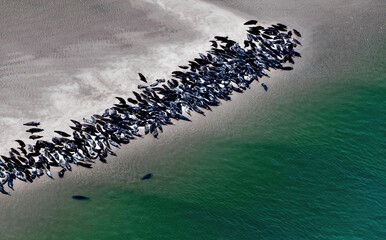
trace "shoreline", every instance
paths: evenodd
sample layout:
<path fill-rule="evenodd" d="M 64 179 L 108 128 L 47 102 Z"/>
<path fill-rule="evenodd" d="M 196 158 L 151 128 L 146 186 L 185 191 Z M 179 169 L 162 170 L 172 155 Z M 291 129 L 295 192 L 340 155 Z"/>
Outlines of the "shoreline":
<path fill-rule="evenodd" d="M 92 169 L 74 168 L 61 179 L 54 172 L 55 181 L 45 176 L 32 183 L 15 182 L 15 190 L 11 196 L 2 195 L 2 237 L 9 239 L 106 239 L 121 238 L 151 239 L 163 236 L 167 239 L 193 239 L 208 238 L 251 239 L 259 238 L 276 239 L 288 236 L 295 238 L 312 238 L 317 235 L 329 239 L 333 238 L 371 236 L 375 240 L 384 233 L 379 215 L 385 208 L 380 195 L 383 164 L 379 157 L 383 151 L 381 141 L 382 118 L 384 110 L 378 102 L 382 99 L 383 53 L 382 1 L 364 3 L 358 0 L 337 2 L 331 0 L 321 3 L 315 0 L 292 2 L 282 0 L 258 2 L 251 1 L 207 0 L 212 8 L 190 1 L 181 3 L 173 0 L 150 1 L 163 4 L 170 9 L 182 10 L 178 6 L 185 5 L 186 10 L 180 14 L 190 19 L 201 18 L 196 26 L 173 16 L 179 23 L 170 22 L 171 28 L 164 28 L 159 24 L 157 33 L 137 33 L 151 37 L 156 45 L 143 48 L 135 44 L 136 50 L 125 56 L 118 54 L 102 64 L 75 73 L 79 82 L 87 84 L 97 81 L 97 89 L 81 93 L 86 95 L 82 98 L 69 94 L 75 89 L 60 84 L 55 94 L 45 94 L 43 99 L 56 104 L 71 96 L 70 103 L 76 102 L 74 119 L 78 120 L 99 112 L 92 109 L 115 103 L 114 96 L 126 96 L 131 86 L 140 83 L 136 74 L 141 71 L 148 79 L 167 76 L 181 64 L 185 64 L 201 51 L 209 49 L 210 43 L 203 40 L 206 36 L 195 29 L 205 28 L 206 15 L 216 15 L 219 6 L 231 16 L 235 14 L 242 18 L 259 20 L 259 24 L 273 19 L 301 32 L 303 46 L 297 49 L 303 56 L 296 60 L 293 71 L 269 71 L 270 78 L 260 79 L 269 86 L 267 94 L 256 81 L 244 94 L 233 93 L 231 102 L 222 101 L 221 106 L 212 108 L 213 112 L 205 111 L 206 117 L 192 112 L 191 122 L 173 121 L 176 125 L 165 127 L 158 140 L 149 135 L 133 141 L 116 152 L 119 158 L 109 157 L 107 165 L 97 160 Z M 213 37 L 221 26 L 225 26 L 234 18 L 218 16 L 218 25 L 207 23 L 215 29 L 206 31 Z M 70 124 L 69 119 L 64 115 L 54 120 L 62 127 Z M 153 12 L 152 18 L 164 18 L 170 14 L 163 10 Z M 72 195 L 90 196 L 90 201 L 74 201 Z M 149 173 L 153 174 L 152 180 L 140 181 L 141 177 Z M 127 68 L 128 64 L 119 62 L 128 58 L 136 68 Z M 222 30 L 245 33 L 240 26 L 236 29 L 228 28 Z M 66 111 L 72 107 L 63 105 L 54 105 Z M 31 94 L 32 105 L 40 103 Z M 101 46 L 92 41 L 83 45 Z M 21 119 L 12 128 L 26 122 Z M 7 103 L 0 94 L 0 99 L 7 108 Z M 0 130 L 3 126 L 3 119 L 0 115 Z M 61 97 L 54 101 L 49 95 Z M 141 38 L 134 38 L 133 42 L 141 42 Z M 104 92 L 102 86 L 112 86 Z M 47 75 L 53 72 L 47 67 Z M 165 55 L 163 60 L 156 57 Z"/>
<path fill-rule="evenodd" d="M 192 129 L 196 129 L 192 132 L 193 136 L 199 127 L 204 129 L 207 124 L 211 124 L 215 120 L 219 119 L 219 117 L 215 115 L 211 116 L 212 114 L 208 111 L 206 111 L 207 116 L 205 120 L 206 121 L 200 120 L 199 114 L 193 113 L 190 119 L 194 122 L 196 122 L 194 126 L 189 127 L 189 125 L 192 124 L 191 122 L 186 122 L 180 123 L 180 121 L 176 121 L 173 129 L 165 128 L 165 133 L 160 135 L 159 139 L 155 140 L 156 141 L 171 141 L 174 137 L 179 131 L 187 130 L 191 131 Z M 123 149 L 115 150 L 118 155 L 118 161 L 112 159 L 111 155 L 108 160 L 108 164 L 112 164 L 109 162 L 114 162 L 114 164 L 118 164 L 115 162 L 120 162 L 118 165 L 122 164 L 123 159 L 128 157 L 124 155 L 129 150 L 126 150 L 129 146 L 136 151 L 141 151 L 139 150 L 141 147 L 141 150 L 149 148 L 154 144 L 155 144 L 154 139 L 149 139 L 150 137 L 146 137 L 143 139 L 137 139 L 128 145 L 124 145 Z M 233 109 L 239 107 L 237 103 L 239 98 L 247 98 L 246 95 L 251 95 L 250 91 L 251 92 L 256 92 L 260 94 L 270 94 L 270 92 L 266 93 L 261 89 L 259 90 L 254 90 L 250 89 L 242 94 L 235 93 L 232 97 L 232 104 L 222 101 L 220 106 L 213 109 L 213 114 L 220 113 L 218 112 L 226 113 L 231 112 L 230 109 L 235 110 Z M 275 80 L 281 77 L 281 74 L 289 74 L 289 72 L 285 72 L 280 73 L 279 71 L 272 71 L 268 73 L 274 81 L 270 81 L 266 77 L 261 79 L 261 82 L 265 82 L 269 81 L 269 85 L 269 86 L 274 88 L 279 80 Z M 93 169 L 85 169 L 79 170 L 82 168 L 74 167 L 73 169 L 73 173 L 66 173 L 65 176 L 70 176 L 75 173 L 76 174 L 80 174 L 85 172 L 83 171 L 92 171 L 96 169 L 96 171 L 103 171 L 103 168 L 106 168 L 105 164 L 98 163 L 100 164 L 93 165 Z M 28 185 L 31 184 L 35 185 L 39 184 L 35 182 L 33 183 L 21 183 L 21 181 L 15 181 L 14 185 L 15 185 L 16 192 L 9 192 L 19 196 L 19 194 L 15 194 L 17 192 L 24 192 L 26 188 L 35 188 Z M 47 184 L 51 179 L 43 176 L 43 179 L 39 179 L 40 185 Z M 197 57 L 198 53 L 195 49 L 191 49 L 189 53 L 191 55 L 194 57 Z M 256 83 L 251 84 L 251 88 L 260 88 Z M 54 178 L 58 178 L 56 171 L 52 171 Z M 239 35 L 246 35 L 246 31 L 240 31 Z M 201 43 L 201 45 L 207 45 L 207 49 L 209 49 L 209 43 Z M 188 59 L 182 60 L 184 59 L 174 59 L 181 62 L 182 61 L 186 62 Z M 177 66 L 170 66 L 168 67 L 176 69 Z M 297 62 L 301 62 L 303 59 L 297 59 Z M 294 69 L 298 68 L 299 64 L 296 64 Z M 248 19 L 242 19 L 241 22 L 244 22 Z M 288 27 L 292 30 L 292 25 Z M 217 35 L 222 35 L 215 33 L 211 33 Z M 301 47 L 299 51 L 303 52 Z M 173 133 L 168 133 L 170 130 Z M 58 180 L 63 182 L 63 179 Z M 208 10 L 212 12 L 212 9 Z M 207 29 L 208 32 L 211 29 Z M 209 39 L 212 39 L 212 35 Z M 225 106 L 228 106 L 226 110 Z M 162 140 L 166 138 L 168 140 Z M 186 126 L 185 124 L 190 124 Z M 139 83 L 139 79 L 137 83 Z M 243 97 L 239 96 L 243 95 Z M 128 154 L 129 156 L 132 154 Z"/>

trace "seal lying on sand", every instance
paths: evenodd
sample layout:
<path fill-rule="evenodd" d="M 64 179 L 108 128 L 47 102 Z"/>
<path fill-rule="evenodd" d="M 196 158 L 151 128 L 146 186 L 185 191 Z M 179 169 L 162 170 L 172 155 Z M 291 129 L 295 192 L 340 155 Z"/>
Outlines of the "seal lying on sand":
<path fill-rule="evenodd" d="M 220 105 L 222 101 L 230 101 L 233 94 L 242 93 L 251 87 L 253 82 L 258 82 L 264 76 L 268 77 L 267 73 L 270 69 L 293 70 L 293 66 L 285 66 L 286 63 L 294 64 L 294 59 L 302 56 L 294 49 L 301 43 L 292 37 L 292 31 L 288 31 L 287 26 L 280 23 L 268 27 L 258 26 L 256 20 L 251 20 L 244 24 L 249 25 L 246 38 L 243 42 L 243 47 L 238 43 L 227 36 L 215 36 L 211 43 L 211 49 L 205 53 L 201 53 L 187 64 L 180 66 L 178 71 L 173 71 L 169 80 L 161 79 L 156 79 L 154 83 L 148 84 L 148 80 L 142 73 L 138 73 L 142 84 L 138 85 L 139 91 L 133 91 L 134 97 L 125 98 L 117 97 L 119 103 L 107 109 L 100 115 L 96 114 L 88 118 L 83 118 L 83 123 L 75 120 L 70 120 L 74 125 L 70 126 L 72 134 L 61 131 L 55 131 L 61 137 L 53 137 L 50 141 L 36 140 L 42 136 L 33 135 L 29 137 L 37 142 L 26 145 L 22 140 L 17 140 L 20 147 L 10 149 L 9 156 L 1 155 L 0 166 L 0 192 L 8 194 L 2 185 L 8 183 L 9 188 L 13 189 L 13 179 L 31 182 L 45 174 L 52 179 L 51 168 L 60 168 L 58 174 L 61 179 L 67 170 L 71 172 L 72 164 L 91 169 L 96 159 L 106 163 L 109 156 L 117 156 L 112 148 L 118 148 L 136 138 L 141 138 L 143 134 L 150 134 L 157 139 L 163 131 L 165 126 L 173 124 L 173 120 L 192 121 L 187 117 L 193 111 L 205 116 L 205 111 Z M 41 123 L 33 121 L 23 125 L 35 127 L 26 130 L 32 134 L 45 131 L 37 127 Z M 149 173 L 141 178 L 143 180 L 150 179 L 153 175 Z M 82 196 L 73 196 L 74 199 L 84 200 L 89 198 Z M 269 91 L 266 82 L 260 84 L 265 91 Z M 294 29 L 294 35 L 301 37 L 300 33 Z"/>

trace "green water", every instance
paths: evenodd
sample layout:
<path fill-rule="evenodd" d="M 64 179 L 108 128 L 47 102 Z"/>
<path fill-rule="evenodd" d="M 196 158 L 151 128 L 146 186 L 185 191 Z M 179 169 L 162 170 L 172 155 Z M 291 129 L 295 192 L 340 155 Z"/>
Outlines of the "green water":
<path fill-rule="evenodd" d="M 386 136 L 386 82 L 385 61 L 380 51 L 375 64 L 342 70 L 340 74 L 333 74 L 325 78 L 311 79 L 316 83 L 299 91 L 301 82 L 293 82 L 293 89 L 271 101 L 267 111 L 262 112 L 254 111 L 254 106 L 218 134 L 188 141 L 184 144 L 176 143 L 172 150 L 158 158 L 166 160 L 151 169 L 155 178 L 145 181 L 114 181 L 103 184 L 90 185 L 82 194 L 91 197 L 91 201 L 74 201 L 70 197 L 51 213 L 42 215 L 37 224 L 39 231 L 31 225 L 24 230 L 33 239 L 239 239 L 386 239 L 386 166 L 385 162 Z"/>
<path fill-rule="evenodd" d="M 224 239 L 237 240 L 252 239 L 386 239 L 386 58 L 386 48 L 382 28 L 361 28 L 356 24 L 347 24 L 340 26 L 340 22 L 333 19 L 305 37 L 309 41 L 300 50 L 303 56 L 295 65 L 295 70 L 278 79 L 267 80 L 269 89 L 268 93 L 253 91 L 264 96 L 258 98 L 248 93 L 243 94 L 236 104 L 228 114 L 214 110 L 209 121 L 203 118 L 203 126 L 197 125 L 182 132 L 173 132 L 175 139 L 154 140 L 152 149 L 140 150 L 117 165 L 111 158 L 108 165 L 90 170 L 83 177 L 81 172 L 66 173 L 65 179 L 47 182 L 34 189 L 24 189 L 24 195 L 17 196 L 18 192 L 12 192 L 11 203 L 3 207 L 0 216 L 0 240 L 21 239 L 57 240 L 120 239 L 147 240 Z M 89 196 L 91 201 L 76 201 L 70 197 L 76 194 Z M 150 172 L 155 176 L 150 180 L 140 182 L 139 177 Z M 137 150 L 131 144 L 125 147 L 128 152 Z M 169 127 L 165 129 L 165 135 L 170 134 Z M 269 81 L 276 81 L 278 85 L 272 85 Z"/>

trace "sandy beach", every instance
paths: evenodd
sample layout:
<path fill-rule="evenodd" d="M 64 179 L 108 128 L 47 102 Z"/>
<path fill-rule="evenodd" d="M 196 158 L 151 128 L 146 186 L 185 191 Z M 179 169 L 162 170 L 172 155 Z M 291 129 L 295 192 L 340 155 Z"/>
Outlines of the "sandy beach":
<path fill-rule="evenodd" d="M 50 53 L 43 57 L 32 57 L 21 62 L 9 70 L 12 73 L 2 75 L 2 82 L 16 82 L 7 93 L 3 90 L 5 110 L 0 118 L 2 131 L 1 147 L 3 152 L 18 144 L 9 139 L 9 136 L 32 143 L 22 125 L 25 121 L 40 120 L 45 131 L 43 140 L 55 136 L 54 130 L 67 130 L 71 119 L 80 120 L 93 114 L 102 112 L 116 102 L 115 96 L 132 96 L 131 90 L 136 90 L 139 83 L 137 72 L 143 72 L 148 79 L 167 78 L 176 68 L 197 56 L 199 52 L 204 52 L 209 49 L 209 41 L 216 35 L 224 35 L 240 42 L 246 39 L 246 27 L 242 24 L 254 16 L 246 14 L 239 15 L 206 2 L 197 4 L 174 1 L 147 1 L 146 5 L 135 2 L 126 7 L 133 11 L 138 11 L 137 7 L 143 11 L 150 11 L 154 9 L 161 9 L 160 15 L 150 17 L 145 27 L 137 32 L 129 29 L 122 33 L 105 34 L 106 41 L 89 41 L 64 45 L 69 56 L 50 57 Z M 135 173 L 138 168 L 142 168 L 155 161 L 160 152 L 169 150 L 167 146 L 178 140 L 183 141 L 187 138 L 194 139 L 200 138 L 204 134 L 214 134 L 220 131 L 219 127 L 233 122 L 225 119 L 235 119 L 237 112 L 243 112 L 250 101 L 264 103 L 266 97 L 263 89 L 255 82 L 251 89 L 243 94 L 235 93 L 231 102 L 223 102 L 221 106 L 208 113 L 206 117 L 193 113 L 192 123 L 179 121 L 173 126 L 168 126 L 158 140 L 148 136 L 138 139 L 116 151 L 119 159 L 113 159 L 107 164 L 97 163 L 92 170 L 75 167 L 72 173 L 67 173 L 65 179 L 59 179 L 54 169 L 53 173 L 57 181 L 53 181 L 45 176 L 31 184 L 15 181 L 15 192 L 11 193 L 13 197 L 3 197 L 2 202 L 12 204 L 16 198 L 23 202 L 23 196 L 37 193 L 37 198 L 41 198 L 41 191 L 45 189 L 50 192 L 60 191 L 63 186 L 74 186 L 80 181 L 104 182 L 113 176 L 122 176 L 133 181 L 139 177 Z M 278 85 L 286 83 L 280 81 L 284 74 L 289 78 L 302 71 L 303 59 L 300 59 L 293 72 L 274 71 L 269 73 L 272 79 L 264 78 L 273 90 L 270 94 L 272 99 L 278 92 L 274 88 Z M 164 20 L 178 23 L 169 36 L 154 29 L 154 25 L 166 24 Z M 124 36 L 132 43 L 123 46 L 121 42 L 108 47 L 111 36 L 116 39 L 117 35 Z M 310 30 L 302 29 L 304 43 L 310 41 Z M 39 71 L 38 75 L 26 73 L 18 67 L 25 69 L 24 65 L 28 65 L 28 71 Z M 261 19 L 260 24 L 267 26 L 278 22 Z M 80 65 L 61 66 L 74 60 Z M 34 69 L 34 65 L 42 66 L 46 70 Z M 16 81 L 21 75 L 29 79 Z M 75 34 L 73 41 L 77 41 L 79 36 Z M 122 27 L 128 20 L 120 21 Z M 32 51 L 42 51 L 34 46 Z M 57 68 L 68 68 L 68 72 Z M 186 9 L 186 4 L 194 6 Z M 38 87 L 30 82 L 39 83 Z M 127 170 L 133 174 L 126 175 Z M 263 103 L 260 110 L 264 111 Z M 5 69 L 10 69 L 7 63 Z M 54 187 L 51 191 L 46 188 Z"/>
<path fill-rule="evenodd" d="M 165 4 L 154 2 L 141 3 L 134 1 L 127 3 L 123 2 L 112 6 L 108 4 L 101 5 L 100 15 L 96 15 L 92 20 L 85 19 L 81 12 L 88 8 L 82 4 L 71 24 L 82 23 L 75 26 L 59 23 L 45 22 L 45 16 L 37 16 L 43 20 L 35 20 L 41 25 L 41 33 L 31 32 L 28 25 L 17 33 L 9 27 L 16 36 L 4 34 L 3 42 L 15 42 L 14 39 L 31 39 L 29 45 L 22 41 L 15 47 L 10 46 L 8 51 L 2 55 L 3 65 L 1 72 L 3 88 L 9 90 L 2 92 L 0 98 L 5 105 L 1 115 L 1 129 L 4 133 L 1 138 L 1 151 L 5 151 L 14 145 L 8 136 L 25 140 L 28 136 L 23 131 L 21 127 L 24 122 L 36 119 L 41 121 L 46 130 L 45 137 L 49 140 L 53 135 L 53 130 L 67 128 L 70 119 L 81 119 L 86 116 L 102 112 L 114 102 L 115 96 L 129 96 L 138 84 L 138 72 L 142 72 L 150 79 L 168 76 L 178 65 L 186 62 L 209 48 L 208 42 L 216 34 L 227 34 L 236 39 L 242 39 L 246 33 L 241 28 L 244 19 L 233 14 L 233 19 L 224 12 L 209 10 L 207 6 L 196 5 L 206 11 L 199 14 L 189 14 L 200 11 L 193 9 L 184 10 L 184 4 L 169 3 Z M 44 37 L 46 33 L 45 24 L 54 28 L 56 24 L 63 28 L 48 39 Z M 111 8 L 114 21 L 105 21 L 104 8 Z M 134 17 L 134 22 L 126 17 L 145 12 L 150 16 L 145 16 L 143 21 Z M 66 42 L 60 43 L 64 37 L 69 38 Z M 98 22 L 98 26 L 85 30 L 90 25 L 95 26 Z M 99 21 L 104 21 L 104 25 L 99 26 Z M 34 53 L 22 53 L 27 50 Z M 59 4 L 52 11 L 62 6 Z M 125 5 L 119 9 L 119 4 Z M 218 29 L 214 33 L 211 29 Z M 94 40 L 95 34 L 99 38 Z M 124 14 L 125 18 L 119 19 Z M 7 49 L 6 44 L 2 49 Z M 72 8 L 65 10 L 70 12 Z"/>
<path fill-rule="evenodd" d="M 167 14 L 169 18 L 164 20 L 180 23 L 175 26 L 177 30 L 172 42 L 163 35 L 153 37 L 153 33 L 140 33 L 130 29 L 119 35 L 127 35 L 126 41 L 133 41 L 129 46 L 105 46 L 106 42 L 93 41 L 89 44 L 82 43 L 65 45 L 68 52 L 75 52 L 82 48 L 82 56 L 61 56 L 54 60 L 48 56 L 42 57 L 35 57 L 26 62 L 19 63 L 12 70 L 12 74 L 3 77 L 5 82 L 13 82 L 19 74 L 23 74 L 32 80 L 19 81 L 14 84 L 8 92 L 4 91 L 1 93 L 10 95 L 3 97 L 5 101 L 5 110 L 1 118 L 3 131 L 1 143 L 2 151 L 7 152 L 10 147 L 15 147 L 17 143 L 9 140 L 9 135 L 16 139 L 21 139 L 27 143 L 34 142 L 26 137 L 30 135 L 23 131 L 26 127 L 21 124 L 31 120 L 40 120 L 45 131 L 43 140 L 49 140 L 55 136 L 54 130 L 67 130 L 70 123 L 69 119 L 80 120 L 93 114 L 102 112 L 116 102 L 115 96 L 133 96 L 131 90 L 136 90 L 139 83 L 137 72 L 143 72 L 150 81 L 159 78 L 167 78 L 176 68 L 197 56 L 199 52 L 204 52 L 209 49 L 209 41 L 216 35 L 223 35 L 240 42 L 246 39 L 246 27 L 242 24 L 249 19 L 247 15 L 242 16 L 227 11 L 205 2 L 201 2 L 193 8 L 186 9 L 185 4 L 172 1 L 149 1 L 145 6 L 135 2 L 126 7 L 135 12 L 137 7 L 142 8 L 150 12 L 154 9 L 161 9 L 163 14 Z M 163 134 L 159 140 L 155 140 L 148 137 L 134 141 L 130 149 L 149 148 L 166 138 L 174 139 L 174 135 L 181 131 L 186 135 L 193 135 L 200 128 L 204 129 L 210 124 L 221 119 L 219 115 L 208 113 L 209 122 L 203 123 L 202 117 L 194 114 L 192 120 L 198 126 L 192 126 L 188 123 L 177 122 L 172 128 L 173 134 Z M 43 75 L 26 74 L 17 69 L 23 64 L 42 65 L 48 70 L 40 70 Z M 236 93 L 231 103 L 224 103 L 232 109 L 223 107 L 214 111 L 228 114 L 241 106 L 236 102 L 241 96 Z M 102 59 L 95 59 L 95 49 L 103 49 L 96 51 L 110 51 L 111 47 L 113 53 L 106 58 L 106 52 L 99 53 Z M 243 98 L 249 99 L 246 95 L 264 94 L 262 89 L 254 89 L 252 93 L 242 94 Z M 67 63 L 71 61 L 79 61 L 80 66 L 60 66 L 63 62 Z M 273 79 L 278 79 L 284 73 L 277 71 L 269 73 Z M 153 25 L 162 24 L 157 22 L 165 19 L 159 18 L 151 23 L 151 17 L 148 24 L 151 32 Z M 17 182 L 15 188 L 26 186 L 33 188 L 39 183 L 31 185 Z M 121 159 L 126 159 L 125 153 L 127 146 L 118 152 Z M 277 23 L 261 20 L 261 24 L 266 26 Z M 125 54 L 114 52 L 117 48 L 125 48 Z M 39 86 L 31 86 L 29 81 L 39 82 Z M 308 40 L 307 32 L 303 32 L 305 44 Z M 55 69 L 67 67 L 69 72 L 65 72 Z M 189 27 L 189 31 L 184 31 L 182 24 Z M 270 86 L 276 85 L 278 81 L 270 81 Z M 116 38 L 116 34 L 103 36 Z M 79 40 L 75 34 L 73 41 Z M 38 71 L 29 65 L 30 70 Z M 146 26 L 141 32 L 147 32 Z M 89 45 L 95 45 L 91 50 Z M 187 134 L 187 130 L 194 130 Z M 53 82 L 49 79 L 58 79 Z M 253 88 L 258 88 L 256 83 Z M 30 96 L 37 93 L 36 97 Z"/>
<path fill-rule="evenodd" d="M 43 139 L 49 140 L 55 134 L 52 130 L 61 129 L 65 131 L 70 123 L 69 119 L 75 119 L 80 120 L 93 114 L 102 112 L 116 102 L 115 96 L 133 96 L 131 90 L 136 90 L 139 83 L 137 72 L 143 72 L 149 80 L 153 81 L 157 78 L 166 78 L 180 65 L 186 64 L 190 60 L 197 56 L 199 52 L 204 52 L 209 49 L 209 41 L 216 35 L 227 35 L 231 38 L 240 41 L 244 41 L 247 27 L 241 25 L 248 19 L 225 11 L 210 4 L 203 2 L 196 5 L 196 9 L 186 9 L 184 4 L 172 1 L 162 2 L 149 0 L 144 9 L 148 10 L 158 8 L 162 10 L 162 14 L 170 15 L 170 18 L 175 17 L 174 22 L 182 22 L 185 26 L 189 26 L 189 31 L 184 31 L 181 26 L 172 41 L 156 36 L 149 38 L 141 34 L 134 33 L 135 36 L 128 30 L 133 47 L 128 47 L 123 57 L 116 53 L 108 59 L 103 59 L 105 66 L 100 63 L 88 68 L 84 68 L 85 64 L 91 65 L 97 61 L 87 56 L 82 56 L 81 67 L 69 67 L 69 71 L 76 71 L 80 72 L 64 80 L 53 82 L 48 82 L 44 85 L 29 87 L 28 94 L 33 94 L 34 90 L 41 94 L 34 99 L 29 96 L 17 96 L 19 100 L 23 97 L 28 98 L 22 101 L 27 104 L 22 104 L 11 98 L 17 95 L 6 92 L 2 93 L 11 95 L 3 98 L 9 101 L 4 114 L 1 118 L 3 134 L 2 147 L 4 152 L 18 144 L 8 139 L 10 135 L 17 139 L 21 139 L 28 143 L 33 141 L 27 139 L 28 133 L 23 132 L 23 122 L 39 118 L 45 131 Z M 147 137 L 134 141 L 132 145 L 137 145 L 135 149 L 153 145 L 166 137 L 173 139 L 174 134 L 164 134 L 170 136 L 161 136 L 160 140 L 155 140 Z M 178 122 L 175 132 L 196 128 L 186 123 Z M 47 61 L 55 69 L 60 63 L 51 62 L 46 59 L 34 58 L 27 64 L 34 64 L 39 61 Z M 49 72 L 41 71 L 50 78 L 61 78 L 60 72 L 53 71 Z M 194 115 L 192 119 L 199 126 L 205 126 L 199 123 L 201 117 Z M 11 90 L 19 93 L 22 89 L 16 83 Z M 17 65 L 9 78 L 14 78 L 18 73 Z M 82 51 L 86 53 L 92 52 L 86 45 Z M 38 75 L 31 81 L 42 81 Z M 98 43 L 102 46 L 95 47 L 103 49 L 105 43 Z M 64 56 L 58 61 L 69 61 Z M 119 155 L 128 151 L 123 148 Z M 158 23 L 149 22 L 150 27 Z M 4 81 L 13 81 L 4 77 Z M 75 49 L 81 46 L 70 46 Z M 25 84 L 22 80 L 18 84 Z M 229 111 L 216 109 L 215 111 Z M 43 101 L 47 98 L 51 101 Z M 212 29 L 217 29 L 214 33 Z M 146 28 L 140 30 L 146 31 Z M 235 98 L 239 97 L 238 93 Z M 100 54 L 104 57 L 104 53 Z"/>
<path fill-rule="evenodd" d="M 12 240 L 21 237 L 16 233 L 28 224 L 19 222 L 20 217 L 24 215 L 24 222 L 35 221 L 41 213 L 45 216 L 64 205 L 68 196 L 85 192 L 90 188 L 110 182 L 135 186 L 144 172 L 153 172 L 167 164 L 179 164 L 182 159 L 165 159 L 166 154 L 174 151 L 184 142 L 186 148 L 209 136 L 220 136 L 236 121 L 247 124 L 247 115 L 252 111 L 259 111 L 263 122 L 265 110 L 276 101 L 284 101 L 286 96 L 299 88 L 306 89 L 319 85 L 312 80 L 322 76 L 332 76 L 331 68 L 335 64 L 344 64 L 344 59 L 353 58 L 360 53 L 346 49 L 357 48 L 368 42 L 368 38 L 381 39 L 379 31 L 364 31 L 359 35 L 353 30 L 382 22 L 378 14 L 382 5 L 380 0 L 368 5 L 360 1 L 330 2 L 322 4 L 317 1 L 298 1 L 291 3 L 284 1 L 192 1 L 163 0 L 129 1 L 74 1 L 64 4 L 59 1 L 40 1 L 35 4 L 1 1 L 0 20 L 0 43 L 0 107 L 0 153 L 5 153 L 17 144 L 12 140 L 20 139 L 30 142 L 22 123 L 33 120 L 40 120 L 45 131 L 43 139 L 48 140 L 54 136 L 54 130 L 68 131 L 71 119 L 80 120 L 93 114 L 102 112 L 116 102 L 115 96 L 129 97 L 139 82 L 137 73 L 141 72 L 149 79 L 168 78 L 173 70 L 210 48 L 209 40 L 216 35 L 226 35 L 239 42 L 245 39 L 246 29 L 243 23 L 250 19 L 258 19 L 260 24 L 266 26 L 279 22 L 301 31 L 303 46 L 298 49 L 304 57 L 297 59 L 293 72 L 269 71 L 270 78 L 261 79 L 271 88 L 267 94 L 257 83 L 252 84 L 252 88 L 242 94 L 235 93 L 230 101 L 206 113 L 206 118 L 193 113 L 192 123 L 180 121 L 166 128 L 158 140 L 148 136 L 138 139 L 116 151 L 118 158 L 108 158 L 108 165 L 98 162 L 92 170 L 74 166 L 72 173 L 67 172 L 65 178 L 59 179 L 54 171 L 55 182 L 45 176 L 31 184 L 15 180 L 15 191 L 9 196 L 0 196 L 2 225 L 0 229 Z M 334 56 L 336 49 L 343 49 L 347 54 Z M 374 17 L 363 16 L 364 11 L 373 13 Z M 380 31 L 385 28 L 384 23 L 377 27 Z M 44 227 L 38 223 L 36 227 Z"/>

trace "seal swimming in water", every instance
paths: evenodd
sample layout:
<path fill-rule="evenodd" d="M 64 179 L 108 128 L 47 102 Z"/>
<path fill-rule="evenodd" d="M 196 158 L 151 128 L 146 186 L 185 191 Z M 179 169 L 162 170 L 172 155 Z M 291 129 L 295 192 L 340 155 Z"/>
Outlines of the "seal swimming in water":
<path fill-rule="evenodd" d="M 72 196 L 73 199 L 78 200 L 90 200 L 90 198 L 85 196 L 79 195 L 76 195 Z"/>
<path fill-rule="evenodd" d="M 150 173 L 145 175 L 140 179 L 142 180 L 146 180 L 152 178 L 153 175 Z"/>

